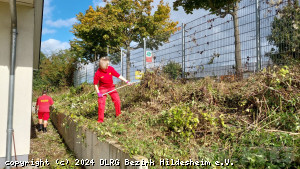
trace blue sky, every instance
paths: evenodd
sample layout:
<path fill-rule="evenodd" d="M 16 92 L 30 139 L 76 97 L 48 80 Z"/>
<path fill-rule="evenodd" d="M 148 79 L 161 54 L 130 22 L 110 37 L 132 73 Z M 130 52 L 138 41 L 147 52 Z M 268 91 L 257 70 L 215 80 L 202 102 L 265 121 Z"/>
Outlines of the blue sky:
<path fill-rule="evenodd" d="M 48 55 L 56 52 L 61 49 L 66 49 L 70 47 L 69 40 L 73 40 L 74 36 L 71 32 L 72 26 L 76 21 L 76 15 L 80 12 L 85 13 L 89 6 L 93 6 L 94 8 L 97 6 L 103 6 L 106 4 L 101 0 L 44 0 L 44 13 L 43 18 L 42 41 L 41 48 L 42 52 Z M 203 10 L 199 10 L 195 11 L 193 15 L 186 15 L 182 8 L 179 8 L 179 11 L 171 11 L 171 19 L 175 21 L 179 21 L 179 23 L 186 22 L 193 20 L 208 13 L 208 12 Z M 174 0 L 164 0 L 165 3 L 168 3 L 172 7 Z M 156 7 L 160 0 L 153 0 L 155 1 L 151 4 Z"/>
<path fill-rule="evenodd" d="M 102 5 L 106 4 L 100 0 L 48 0 L 44 0 L 44 13 L 43 17 L 42 40 L 42 51 L 47 54 L 52 54 L 50 53 L 55 52 L 60 49 L 64 49 L 69 48 L 69 40 L 72 40 L 74 37 L 71 32 L 72 26 L 76 21 L 76 15 L 80 12 L 84 13 L 86 9 L 90 6 Z"/>

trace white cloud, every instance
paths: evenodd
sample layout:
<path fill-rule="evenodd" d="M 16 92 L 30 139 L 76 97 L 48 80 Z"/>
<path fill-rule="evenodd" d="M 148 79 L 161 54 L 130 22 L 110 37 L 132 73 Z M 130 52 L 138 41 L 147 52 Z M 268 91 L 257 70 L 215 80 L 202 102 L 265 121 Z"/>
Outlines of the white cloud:
<path fill-rule="evenodd" d="M 60 50 L 62 50 L 70 48 L 70 46 L 68 42 L 62 42 L 58 40 L 54 39 L 49 39 L 47 40 L 42 42 L 41 45 L 41 50 L 44 54 L 48 56 L 59 51 Z"/>
<path fill-rule="evenodd" d="M 52 17 L 52 11 L 54 10 L 54 6 L 51 5 L 52 0 L 45 0 L 44 2 L 44 6 L 43 15 L 44 19 L 48 19 Z"/>
<path fill-rule="evenodd" d="M 73 25 L 77 20 L 76 21 L 76 17 L 72 17 L 74 18 L 64 19 L 66 20 L 60 19 L 59 19 L 55 21 L 50 20 L 50 19 L 45 22 L 48 26 L 59 28 L 62 27 L 69 27 Z"/>
<path fill-rule="evenodd" d="M 97 6 L 104 7 L 106 4 L 107 3 L 102 0 L 93 0 L 93 7 L 95 8 Z"/>
<path fill-rule="evenodd" d="M 56 30 L 52 29 L 44 28 L 43 27 L 42 32 L 43 35 L 48 34 L 52 34 L 56 32 Z"/>

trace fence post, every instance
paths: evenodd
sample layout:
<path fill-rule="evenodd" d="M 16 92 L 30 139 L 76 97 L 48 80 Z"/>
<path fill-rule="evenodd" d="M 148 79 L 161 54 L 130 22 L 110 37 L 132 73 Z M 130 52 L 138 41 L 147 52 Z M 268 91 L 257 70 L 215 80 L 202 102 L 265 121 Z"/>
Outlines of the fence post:
<path fill-rule="evenodd" d="M 186 24 L 182 23 L 182 78 L 185 78 L 185 25 Z"/>
<path fill-rule="evenodd" d="M 260 35 L 260 4 L 259 0 L 256 0 L 256 49 L 257 63 L 256 67 L 257 71 L 261 70 L 261 53 L 260 46 L 261 48 Z"/>
<path fill-rule="evenodd" d="M 123 49 L 121 49 L 121 76 L 123 76 Z"/>
<path fill-rule="evenodd" d="M 87 82 L 87 66 L 85 64 L 86 72 L 86 84 Z"/>
<path fill-rule="evenodd" d="M 77 71 L 75 69 L 73 76 L 73 83 L 75 87 L 77 86 L 76 83 L 77 74 L 76 76 Z"/>
<path fill-rule="evenodd" d="M 97 62 L 97 59 L 93 64 L 93 76 L 94 76 L 96 72 L 95 67 L 95 66 Z"/>
<path fill-rule="evenodd" d="M 107 56 L 109 56 L 109 46 L 107 46 Z"/>
<path fill-rule="evenodd" d="M 144 67 L 144 74 L 146 71 L 146 38 L 143 38 L 144 44 L 144 61 L 143 59 Z"/>
<path fill-rule="evenodd" d="M 76 86 L 80 85 L 79 84 L 79 76 L 78 69 L 77 67 L 76 74 Z"/>

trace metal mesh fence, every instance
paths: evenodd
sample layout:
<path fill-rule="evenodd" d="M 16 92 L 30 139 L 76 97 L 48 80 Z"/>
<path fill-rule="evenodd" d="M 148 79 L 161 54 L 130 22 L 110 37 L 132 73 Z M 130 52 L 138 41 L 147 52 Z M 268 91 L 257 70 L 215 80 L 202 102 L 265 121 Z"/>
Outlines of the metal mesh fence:
<path fill-rule="evenodd" d="M 91 62 L 93 63 L 83 64 L 78 63 L 77 65 L 77 69 L 74 74 L 74 85 L 77 86 L 83 83 L 93 83 L 94 77 L 94 76 L 96 72 L 99 67 L 98 62 Z M 115 70 L 121 74 L 121 68 L 120 64 L 116 64 L 118 65 L 110 65 L 112 66 L 116 69 Z M 120 81 L 118 78 L 114 77 L 113 76 L 113 81 L 117 83 Z"/>
<path fill-rule="evenodd" d="M 243 76 L 246 77 L 251 73 L 268 66 L 274 64 L 274 57 L 281 57 L 284 55 L 292 55 L 299 58 L 299 54 L 300 30 L 297 18 L 290 17 L 290 21 L 288 21 L 284 24 L 279 23 L 274 25 L 274 18 L 281 19 L 285 14 L 283 10 L 293 0 L 286 0 L 276 1 L 266 0 L 257 2 L 256 0 L 243 0 L 238 5 L 237 18 L 238 26 L 234 27 L 234 17 L 229 14 L 222 18 L 219 16 L 212 14 L 202 16 L 197 19 L 190 22 L 186 23 L 181 26 L 181 30 L 171 35 L 168 42 L 159 47 L 157 50 L 153 50 L 153 61 L 145 63 L 147 69 L 164 66 L 172 61 L 181 65 L 186 78 L 197 78 L 209 76 L 214 76 L 221 77 L 236 74 L 236 58 L 237 52 L 240 52 Z M 135 71 L 144 71 L 145 64 L 144 59 L 144 51 L 149 49 L 138 48 L 140 49 L 131 50 L 130 65 L 130 80 L 135 82 Z M 84 82 L 91 83 L 96 69 L 98 68 L 95 64 L 91 63 L 87 65 L 80 65 L 76 71 L 74 80 L 75 86 Z M 123 54 L 123 61 L 117 65 L 112 65 L 119 73 L 126 77 L 126 58 Z M 237 37 L 239 38 L 240 50 L 236 51 L 236 47 Z M 299 15 L 299 10 L 296 10 L 288 15 L 294 16 Z M 276 34 L 276 30 L 278 35 L 270 41 L 270 36 Z M 291 34 L 286 36 L 280 36 L 280 34 Z M 123 64 L 123 72 L 121 69 L 121 64 Z M 116 83 L 120 79 L 114 79 Z M 292 40 L 294 44 L 288 42 Z M 234 36 L 236 32 L 238 36 Z"/>

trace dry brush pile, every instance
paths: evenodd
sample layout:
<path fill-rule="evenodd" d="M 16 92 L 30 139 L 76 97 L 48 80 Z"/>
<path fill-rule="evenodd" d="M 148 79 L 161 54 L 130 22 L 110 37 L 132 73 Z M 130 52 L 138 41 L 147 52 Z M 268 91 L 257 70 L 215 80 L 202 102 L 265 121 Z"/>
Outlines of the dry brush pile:
<path fill-rule="evenodd" d="M 57 95 L 56 100 L 64 100 L 63 104 L 57 106 L 56 110 L 61 112 L 63 108 L 76 119 L 83 121 L 82 124 L 98 132 L 102 139 L 113 138 L 119 141 L 130 154 L 139 154 L 158 161 L 160 158 L 189 159 L 199 160 L 201 158 L 212 161 L 230 158 L 236 163 L 238 168 L 243 166 L 262 167 L 270 166 L 289 167 L 299 165 L 299 141 L 300 119 L 299 115 L 300 99 L 300 71 L 299 66 L 286 66 L 266 69 L 242 81 L 236 82 L 219 82 L 211 77 L 198 80 L 170 80 L 167 75 L 158 70 L 146 73 L 140 84 L 121 89 L 119 92 L 122 104 L 122 115 L 118 118 L 114 118 L 114 107 L 109 98 L 106 108 L 105 123 L 101 124 L 96 124 L 97 114 L 97 98 L 92 85 L 86 84 L 76 88 L 72 88 L 69 92 Z M 269 155 L 275 153 L 274 157 Z"/>

